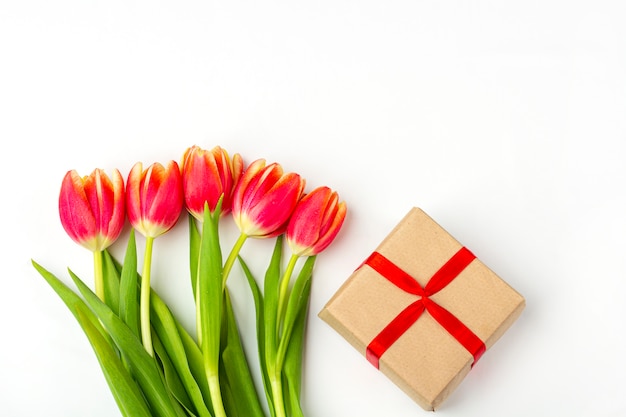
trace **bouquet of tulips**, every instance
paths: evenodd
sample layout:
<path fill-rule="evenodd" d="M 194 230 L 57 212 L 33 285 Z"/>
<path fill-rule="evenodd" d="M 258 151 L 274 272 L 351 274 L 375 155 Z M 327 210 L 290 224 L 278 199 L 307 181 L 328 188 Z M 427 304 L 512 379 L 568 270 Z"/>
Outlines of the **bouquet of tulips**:
<path fill-rule="evenodd" d="M 78 292 L 33 260 L 33 265 L 69 308 L 89 339 L 121 414 L 130 417 L 206 417 L 265 416 L 268 411 L 272 417 L 303 416 L 300 398 L 302 353 L 312 273 L 316 256 L 334 240 L 345 218 L 346 206 L 329 187 L 318 187 L 306 194 L 304 178 L 295 173 L 285 173 L 280 164 L 258 159 L 245 167 L 241 155 L 231 156 L 219 146 L 209 150 L 194 146 L 185 150 L 181 162 L 155 163 L 146 168 L 139 162 L 132 167 L 126 182 L 117 169 L 109 176 L 99 168 L 83 178 L 73 169 L 63 178 L 59 198 L 60 221 L 70 237 L 94 254 L 94 290 L 69 269 L 69 274 Z M 189 222 L 189 270 L 195 304 L 196 329 L 185 329 L 165 302 L 151 286 L 152 249 L 156 238 L 168 232 L 186 211 Z M 234 263 L 239 263 L 250 288 L 255 304 L 257 329 L 256 336 L 264 395 L 257 393 L 243 347 L 227 284 Z M 262 279 L 254 275 L 240 254 L 248 238 L 275 238 L 275 245 Z M 241 233 L 223 261 L 219 227 L 221 221 L 230 216 Z M 127 218 L 131 226 L 123 260 L 115 259 L 108 248 L 122 233 Z M 143 236 L 145 247 L 141 267 L 138 261 L 136 232 Z M 291 253 L 283 261 L 283 251 Z"/>

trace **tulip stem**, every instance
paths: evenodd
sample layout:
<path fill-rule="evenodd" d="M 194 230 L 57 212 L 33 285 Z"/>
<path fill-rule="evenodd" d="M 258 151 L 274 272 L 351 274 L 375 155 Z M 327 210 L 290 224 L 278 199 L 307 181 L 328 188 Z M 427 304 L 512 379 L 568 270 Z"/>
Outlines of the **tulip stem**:
<path fill-rule="evenodd" d="M 238 238 L 233 247 L 224 265 L 222 276 L 222 290 L 226 289 L 225 288 L 228 277 L 236 259 L 240 251 L 248 237 L 248 235 L 241 233 Z"/>
<path fill-rule="evenodd" d="M 299 258 L 298 255 L 293 254 L 290 258 L 280 284 L 277 315 L 277 322 L 279 326 L 277 326 L 277 331 L 281 330 L 280 329 L 280 324 L 281 323 L 285 313 L 286 304 L 288 297 L 289 282 L 290 282 L 296 263 Z"/>
<path fill-rule="evenodd" d="M 208 381 L 209 391 L 211 395 L 211 399 L 215 417 L 226 417 L 226 414 L 222 398 L 221 390 L 218 371 L 211 369 L 212 367 L 205 363 L 205 366 L 207 370 L 207 377 Z"/>
<path fill-rule="evenodd" d="M 104 284 L 103 271 L 103 251 L 93 251 L 94 259 L 94 270 L 95 288 L 95 292 L 99 299 L 104 302 L 105 300 Z"/>
<path fill-rule="evenodd" d="M 276 369 L 274 373 L 271 377 L 270 386 L 271 384 L 272 396 L 273 404 L 275 413 L 275 417 L 286 417 L 285 405 L 284 400 L 282 381 L 281 373 L 282 375 L 281 369 Z"/>
<path fill-rule="evenodd" d="M 146 237 L 146 245 L 145 249 L 141 283 L 140 304 L 140 314 L 141 328 L 142 342 L 147 352 L 152 356 L 154 356 L 153 351 L 151 331 L 150 320 L 150 293 L 151 289 L 150 285 L 151 275 L 151 265 L 152 251 L 154 238 L 150 237 Z"/>

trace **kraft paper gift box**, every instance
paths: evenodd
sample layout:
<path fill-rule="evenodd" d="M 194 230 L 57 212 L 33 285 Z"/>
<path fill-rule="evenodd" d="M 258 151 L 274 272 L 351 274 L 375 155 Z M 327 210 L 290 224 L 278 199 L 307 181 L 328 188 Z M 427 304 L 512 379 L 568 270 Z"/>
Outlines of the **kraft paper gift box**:
<path fill-rule="evenodd" d="M 425 213 L 414 207 L 353 274 L 346 281 L 318 315 L 340 334 L 375 366 L 426 410 L 435 410 L 452 393 L 482 354 L 494 344 L 518 317 L 525 305 L 525 299 L 506 283 Z"/>

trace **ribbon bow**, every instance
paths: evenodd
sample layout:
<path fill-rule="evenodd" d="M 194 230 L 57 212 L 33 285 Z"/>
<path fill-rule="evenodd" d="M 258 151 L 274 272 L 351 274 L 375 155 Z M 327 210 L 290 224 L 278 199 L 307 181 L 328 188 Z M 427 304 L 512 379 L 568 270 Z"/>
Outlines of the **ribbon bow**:
<path fill-rule="evenodd" d="M 476 257 L 463 246 L 459 251 L 448 260 L 430 279 L 424 288 L 411 276 L 378 252 L 374 252 L 364 263 L 368 265 L 402 290 L 420 297 L 401 312 L 373 339 L 367 347 L 366 354 L 367 360 L 379 369 L 379 359 L 389 347 L 417 321 L 425 310 L 464 347 L 474 358 L 473 366 L 486 350 L 484 342 L 450 312 L 428 298 L 444 288 L 462 272 Z"/>

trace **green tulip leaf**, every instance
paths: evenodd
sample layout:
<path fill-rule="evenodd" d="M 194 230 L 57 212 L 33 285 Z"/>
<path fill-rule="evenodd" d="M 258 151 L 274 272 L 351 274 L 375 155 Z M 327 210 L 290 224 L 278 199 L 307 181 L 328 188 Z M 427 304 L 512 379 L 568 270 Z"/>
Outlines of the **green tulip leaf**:
<path fill-rule="evenodd" d="M 114 311 L 119 311 L 120 293 L 120 278 L 115 264 L 109 252 L 104 250 L 102 253 L 103 260 L 102 264 L 104 285 L 105 303 Z"/>
<path fill-rule="evenodd" d="M 121 412 L 126 417 L 152 417 L 149 408 L 136 383 L 124 368 L 107 333 L 94 313 L 90 310 L 82 299 L 55 276 L 33 260 L 32 264 L 58 295 L 78 321 L 89 340 L 96 354 L 108 384 Z"/>
<path fill-rule="evenodd" d="M 217 417 L 225 417 L 225 413 L 220 385 L 219 364 L 221 329 L 221 321 L 223 298 L 222 276 L 223 272 L 222 257 L 219 239 L 218 224 L 221 211 L 221 198 L 212 214 L 209 209 L 208 203 L 205 203 L 201 237 L 198 268 L 197 297 L 196 301 L 199 343 L 203 356 L 203 362 L 211 394 L 212 410 Z"/>
<path fill-rule="evenodd" d="M 190 247 L 189 257 L 190 273 L 193 293 L 195 299 L 197 287 L 198 271 L 198 265 L 200 249 L 201 236 L 197 226 L 195 217 L 189 214 L 189 239 Z"/>
<path fill-rule="evenodd" d="M 196 414 L 201 417 L 210 417 L 211 415 L 203 397 L 203 394 L 191 371 L 185 347 L 179 333 L 179 328 L 175 318 L 165 303 L 158 297 L 152 296 L 151 301 L 152 318 L 151 320 L 153 327 L 162 345 L 162 351 L 160 356 L 167 355 L 171 361 L 171 365 L 179 377 L 184 391 L 193 405 L 186 405 L 186 408 L 195 410 Z M 201 354 L 198 350 L 198 352 L 201 361 Z"/>
<path fill-rule="evenodd" d="M 218 227 L 219 213 L 211 214 L 206 204 L 205 209 L 199 256 L 198 299 L 200 314 L 200 322 L 201 348 L 205 356 L 205 365 L 214 366 L 217 373 L 217 361 L 219 353 L 222 301 L 222 257 L 219 242 Z"/>
<path fill-rule="evenodd" d="M 35 268 L 48 283 L 66 305 L 72 314 L 78 319 L 77 315 L 76 306 L 81 304 L 86 307 L 85 303 L 80 297 L 53 274 L 37 263 L 33 259 L 32 263 Z M 100 324 L 97 317 L 89 311 L 84 313 L 104 337 L 109 341 L 109 336 L 105 329 Z"/>
<path fill-rule="evenodd" d="M 223 320 L 223 328 L 224 330 L 222 343 L 223 347 L 221 354 L 221 359 L 225 373 L 223 373 L 229 385 L 236 388 L 232 392 L 233 401 L 232 403 L 236 409 L 236 415 L 251 417 L 262 417 L 264 416 L 262 407 L 258 397 L 242 344 L 228 289 L 225 289 L 224 296 L 224 308 L 225 312 Z M 235 410 L 226 408 L 228 416 L 235 415 Z"/>
<path fill-rule="evenodd" d="M 280 329 L 280 325 L 278 321 L 279 289 L 279 283 L 281 272 L 281 262 L 283 235 L 277 238 L 269 265 L 265 275 L 264 286 L 264 329 L 265 351 L 265 356 L 268 366 L 273 366 L 276 360 L 278 336 Z M 268 368 L 268 374 L 272 370 Z"/>
<path fill-rule="evenodd" d="M 310 290 L 310 283 L 316 256 L 308 257 L 299 274 L 290 293 L 283 325 L 283 330 L 280 341 L 277 355 L 279 366 L 282 366 L 285 357 L 286 351 L 290 341 L 292 331 L 298 314 L 307 307 Z"/>
<path fill-rule="evenodd" d="M 259 362 L 264 390 L 271 416 L 275 415 L 271 392 L 269 376 L 267 369 L 265 349 L 265 329 L 263 296 L 259 287 L 256 281 L 244 259 L 240 255 L 239 260 L 252 292 L 255 305 L 256 317 L 257 345 L 259 357 Z"/>
<path fill-rule="evenodd" d="M 120 275 L 123 265 L 112 255 L 108 249 L 105 249 L 105 251 L 103 251 L 107 253 L 107 256 L 109 256 L 112 263 L 114 265 L 118 275 Z"/>
<path fill-rule="evenodd" d="M 168 389 L 172 399 L 180 404 L 190 417 L 197 417 L 190 399 L 174 366 L 158 335 L 153 335 L 153 346 L 156 357 L 160 364 L 163 372 L 163 380 Z"/>
<path fill-rule="evenodd" d="M 304 417 L 300 405 L 300 400 L 302 373 L 302 355 L 305 337 L 305 331 L 308 314 L 308 301 L 310 297 L 311 281 L 308 280 L 301 297 L 302 303 L 296 317 L 291 336 L 287 349 L 283 367 L 284 381 L 284 391 L 287 395 L 287 401 L 286 401 L 290 416 L 297 417 Z"/>
<path fill-rule="evenodd" d="M 138 295 L 139 289 L 139 283 L 137 271 L 137 253 L 135 235 L 134 229 L 131 229 L 127 246 L 123 265 L 121 269 L 120 286 L 119 316 L 127 325 L 136 337 L 140 338 L 140 326 L 139 299 Z M 115 262 L 113 257 L 109 256 L 113 263 Z"/>
<path fill-rule="evenodd" d="M 121 361 L 117 353 L 94 325 L 89 316 L 90 312 L 86 306 L 76 305 L 76 311 L 78 320 L 90 341 L 98 359 L 110 389 L 123 416 L 128 417 L 151 417 L 152 415 L 139 387 L 132 377 L 127 371 Z"/>
<path fill-rule="evenodd" d="M 206 373 L 204 367 L 202 352 L 190 334 L 184 329 L 180 323 L 176 322 L 176 327 L 177 327 L 181 342 L 184 348 L 190 370 L 199 387 L 206 402 L 210 400 L 210 392 Z"/>
<path fill-rule="evenodd" d="M 146 351 L 138 338 L 126 324 L 105 304 L 70 270 L 70 275 L 89 306 L 109 332 L 125 359 L 132 369 L 133 375 L 137 380 L 154 412 L 161 417 L 180 417 L 181 414 L 171 401 L 167 389 L 163 383 L 160 372 L 154 359 Z"/>

